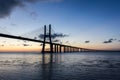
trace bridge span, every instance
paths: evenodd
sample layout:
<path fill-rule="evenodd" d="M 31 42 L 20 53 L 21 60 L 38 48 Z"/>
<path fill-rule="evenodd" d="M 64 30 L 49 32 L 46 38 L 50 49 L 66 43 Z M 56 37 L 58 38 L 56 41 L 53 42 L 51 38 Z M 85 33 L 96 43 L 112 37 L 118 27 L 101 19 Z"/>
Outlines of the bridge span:
<path fill-rule="evenodd" d="M 44 40 L 43 41 L 41 40 L 32 39 L 19 36 L 17 36 L 6 34 L 0 33 L 0 37 L 2 37 L 14 39 L 23 40 L 35 42 L 42 43 L 43 44 L 42 47 L 42 51 L 40 52 L 44 53 L 46 52 L 53 53 L 61 53 L 65 52 L 63 53 L 68 52 L 83 52 L 90 51 L 88 52 L 93 51 L 99 51 L 97 50 L 84 48 L 78 47 L 67 45 L 57 43 L 53 43 L 51 39 L 51 25 L 49 25 L 49 35 L 46 34 L 46 25 L 44 25 Z M 49 44 L 50 46 L 50 51 L 45 51 L 45 44 Z M 47 41 L 46 40 L 46 36 L 50 37 L 49 38 L 49 42 Z"/>

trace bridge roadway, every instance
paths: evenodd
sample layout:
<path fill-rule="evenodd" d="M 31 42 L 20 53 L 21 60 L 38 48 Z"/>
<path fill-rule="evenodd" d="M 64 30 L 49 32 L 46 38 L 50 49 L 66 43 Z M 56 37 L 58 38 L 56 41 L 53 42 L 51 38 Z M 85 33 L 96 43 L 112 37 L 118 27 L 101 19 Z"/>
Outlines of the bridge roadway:
<path fill-rule="evenodd" d="M 92 49 L 80 48 L 81 47 L 69 46 L 69 45 L 59 44 L 59 43 L 52 43 L 53 46 L 54 46 L 54 48 L 52 48 L 52 52 L 58 53 L 57 52 L 60 52 L 61 53 L 61 52 L 80 52 L 80 51 L 83 52 L 83 51 L 97 51 Z M 11 38 L 11 39 L 27 40 L 27 41 L 38 42 L 38 43 L 44 43 L 44 41 L 41 41 L 41 40 L 35 40 L 35 39 L 25 38 L 25 37 L 21 37 L 21 36 L 14 36 L 15 35 L 3 34 L 3 33 L 0 33 L 0 37 Z M 51 44 L 50 42 L 45 42 L 45 43 L 47 43 L 47 44 Z M 62 49 L 62 47 L 64 48 Z M 54 49 L 54 50 L 53 50 Z"/>

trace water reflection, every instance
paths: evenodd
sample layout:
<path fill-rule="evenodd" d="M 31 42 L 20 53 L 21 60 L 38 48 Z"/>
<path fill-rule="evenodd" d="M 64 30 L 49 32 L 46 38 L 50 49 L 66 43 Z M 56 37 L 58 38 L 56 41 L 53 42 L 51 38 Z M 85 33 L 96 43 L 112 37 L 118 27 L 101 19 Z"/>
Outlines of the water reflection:
<path fill-rule="evenodd" d="M 120 80 L 120 73 L 119 75 L 120 69 L 120 54 L 118 53 L 89 53 L 85 52 L 87 53 L 65 53 L 63 54 L 59 53 L 49 54 L 51 53 L 46 54 L 34 53 L 0 53 L 0 80 Z M 114 76 L 116 77 L 113 77 Z"/>
<path fill-rule="evenodd" d="M 49 54 L 49 60 L 48 60 L 48 57 L 47 58 L 45 56 L 48 56 L 48 54 L 47 55 L 46 54 L 42 54 L 42 74 L 43 76 L 42 76 L 43 77 L 42 80 L 52 80 L 53 72 L 54 70 L 53 69 L 54 64 L 57 64 L 61 62 L 61 53 L 55 53 L 55 54 L 53 54 L 51 53 L 51 54 Z M 46 61 L 47 59 L 48 61 Z"/>
<path fill-rule="evenodd" d="M 53 65 L 60 63 L 61 61 L 60 62 L 61 54 L 59 53 L 55 54 L 51 54 L 47 53 L 49 54 L 32 53 L 0 53 L 0 80 L 51 80 L 52 78 L 53 72 L 52 74 L 53 69 Z"/>

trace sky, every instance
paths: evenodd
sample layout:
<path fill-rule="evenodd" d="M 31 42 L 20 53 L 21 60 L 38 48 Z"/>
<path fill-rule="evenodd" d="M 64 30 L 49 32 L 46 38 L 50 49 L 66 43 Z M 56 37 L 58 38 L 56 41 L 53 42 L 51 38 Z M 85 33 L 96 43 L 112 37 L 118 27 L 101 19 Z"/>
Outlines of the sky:
<path fill-rule="evenodd" d="M 15 35 L 20 35 L 25 34 L 31 32 L 35 30 L 38 30 L 45 25 L 47 25 L 51 24 L 52 26 L 52 30 L 53 28 L 56 33 L 61 33 L 69 35 L 69 36 L 62 38 L 61 37 L 61 42 L 64 44 L 76 46 L 86 48 L 92 49 L 109 50 L 120 50 L 120 1 L 118 0 L 0 0 L 0 33 L 3 33 Z M 23 41 L 18 42 L 18 40 L 15 40 L 3 38 L 0 37 L 0 51 L 12 51 L 16 50 L 21 51 L 21 50 L 26 51 L 39 51 L 41 47 L 39 43 L 34 43 L 30 42 L 26 43 L 30 45 L 32 46 L 26 46 L 23 44 L 27 44 Z M 42 31 L 39 32 L 42 33 Z"/>

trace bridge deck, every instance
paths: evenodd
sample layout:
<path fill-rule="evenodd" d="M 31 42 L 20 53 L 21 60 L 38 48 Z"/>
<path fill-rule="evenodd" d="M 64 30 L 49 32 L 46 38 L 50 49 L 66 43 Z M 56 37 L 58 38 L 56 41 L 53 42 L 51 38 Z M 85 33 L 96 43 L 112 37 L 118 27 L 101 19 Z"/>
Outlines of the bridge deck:
<path fill-rule="evenodd" d="M 32 39 L 19 36 L 17 36 L 6 34 L 0 33 L 0 37 L 2 37 L 14 39 L 25 40 L 34 42 L 43 43 L 45 42 L 44 41 Z M 97 50 L 83 48 L 72 46 L 62 44 L 56 43 L 52 43 L 54 45 L 59 45 L 63 47 L 69 47 L 79 49 L 86 50 L 87 52 L 87 50 L 91 51 L 95 51 Z M 51 44 L 50 42 L 46 42 L 44 43 L 50 44 Z"/>

